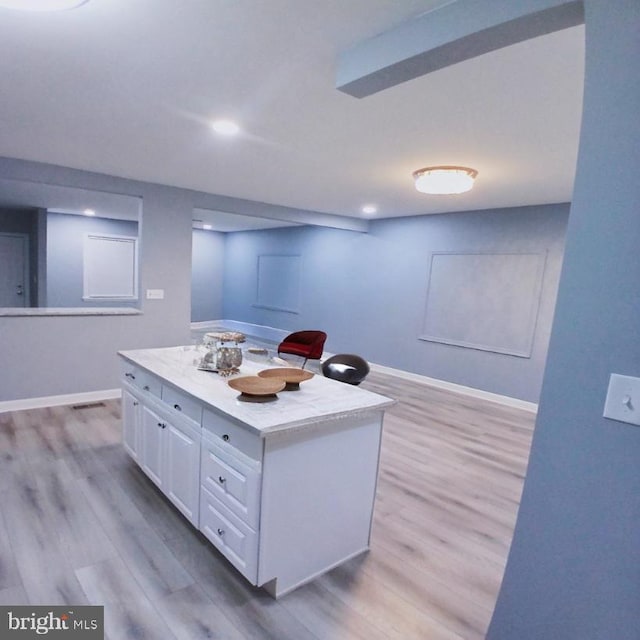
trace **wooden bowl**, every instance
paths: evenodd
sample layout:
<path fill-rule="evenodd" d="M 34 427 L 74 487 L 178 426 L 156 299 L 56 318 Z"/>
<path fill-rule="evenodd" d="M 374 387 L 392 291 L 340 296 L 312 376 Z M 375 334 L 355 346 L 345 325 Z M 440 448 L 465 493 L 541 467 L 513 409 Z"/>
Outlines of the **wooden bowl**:
<path fill-rule="evenodd" d="M 314 375 L 313 373 L 302 369 L 289 367 L 290 368 L 276 368 L 266 369 L 258 373 L 258 376 L 263 379 L 284 381 L 286 384 L 285 390 L 295 390 L 299 389 L 299 384 L 304 381 L 311 379 Z"/>
<path fill-rule="evenodd" d="M 284 380 L 278 379 L 267 379 L 256 376 L 244 376 L 236 378 L 230 379 L 227 384 L 235 390 L 240 391 L 242 395 L 251 396 L 272 396 L 285 388 L 286 384 Z"/>

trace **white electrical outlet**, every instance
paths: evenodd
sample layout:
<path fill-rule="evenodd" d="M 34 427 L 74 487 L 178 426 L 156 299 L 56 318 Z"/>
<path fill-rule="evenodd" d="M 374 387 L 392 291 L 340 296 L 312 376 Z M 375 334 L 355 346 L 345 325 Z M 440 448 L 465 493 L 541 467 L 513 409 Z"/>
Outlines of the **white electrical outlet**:
<path fill-rule="evenodd" d="M 150 300 L 153 299 L 157 300 L 164 299 L 164 289 L 147 289 L 146 292 L 146 298 Z"/>
<path fill-rule="evenodd" d="M 623 422 L 640 426 L 640 378 L 633 377 L 616 374 L 611 374 L 609 384 L 604 410 L 604 417 Z"/>

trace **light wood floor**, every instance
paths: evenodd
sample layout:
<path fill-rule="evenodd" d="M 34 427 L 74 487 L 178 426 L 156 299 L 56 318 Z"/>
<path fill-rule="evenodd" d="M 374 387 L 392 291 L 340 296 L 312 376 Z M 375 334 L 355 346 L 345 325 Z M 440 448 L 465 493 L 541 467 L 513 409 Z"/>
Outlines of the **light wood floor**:
<path fill-rule="evenodd" d="M 77 409 L 62 407 L 0 414 L 0 604 L 104 604 L 107 639 L 196 640 L 201 638 L 275 640 L 471 640 L 484 638 L 500 583 L 513 530 L 534 422 L 533 414 L 373 373 L 362 386 L 400 400 L 386 415 L 371 551 L 277 601 L 246 583 L 210 545 L 180 516 L 122 451 L 119 402 L 106 402 L 104 407 Z"/>

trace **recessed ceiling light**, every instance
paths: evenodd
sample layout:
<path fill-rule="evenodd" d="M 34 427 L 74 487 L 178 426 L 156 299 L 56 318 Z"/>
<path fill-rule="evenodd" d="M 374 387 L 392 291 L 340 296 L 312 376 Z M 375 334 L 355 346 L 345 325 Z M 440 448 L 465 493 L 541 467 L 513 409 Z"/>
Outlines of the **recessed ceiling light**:
<path fill-rule="evenodd" d="M 203 224 L 203 227 L 201 227 L 205 230 L 210 230 L 212 229 L 212 225 L 210 224 Z"/>
<path fill-rule="evenodd" d="M 0 0 L 0 7 L 17 10 L 51 12 L 72 9 L 88 2 L 88 0 Z"/>
<path fill-rule="evenodd" d="M 95 210 L 88 208 L 83 211 L 84 215 L 91 216 L 95 216 Z"/>
<path fill-rule="evenodd" d="M 230 136 L 235 135 L 240 131 L 238 124 L 233 121 L 229 120 L 221 119 L 222 120 L 217 120 L 212 123 L 212 127 L 215 132 L 219 134 L 224 135 Z"/>
<path fill-rule="evenodd" d="M 376 213 L 377 212 L 377 208 L 375 205 L 369 204 L 367 205 L 362 206 L 361 210 L 364 214 L 371 215 Z"/>

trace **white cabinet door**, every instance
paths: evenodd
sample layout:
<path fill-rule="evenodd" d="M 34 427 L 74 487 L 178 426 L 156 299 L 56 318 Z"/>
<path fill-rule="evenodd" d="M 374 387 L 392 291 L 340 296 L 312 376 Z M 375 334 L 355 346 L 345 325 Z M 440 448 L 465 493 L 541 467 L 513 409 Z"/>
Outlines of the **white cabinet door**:
<path fill-rule="evenodd" d="M 199 490 L 200 468 L 200 436 L 193 430 L 180 428 L 168 422 L 163 434 L 165 458 L 165 467 L 163 481 L 163 489 L 165 493 L 180 511 L 197 527 L 199 520 Z"/>
<path fill-rule="evenodd" d="M 238 518 L 208 491 L 203 487 L 201 501 L 200 529 L 203 533 L 252 584 L 256 585 L 257 573 L 258 543 L 258 534 Z"/>
<path fill-rule="evenodd" d="M 259 522 L 260 488 L 261 475 L 258 470 L 205 439 L 202 448 L 201 468 L 202 484 L 207 489 L 232 511 L 251 527 L 257 530 Z"/>
<path fill-rule="evenodd" d="M 122 394 L 122 414 L 123 444 L 125 449 L 134 460 L 138 461 L 139 455 L 139 437 L 140 433 L 139 423 L 140 407 L 138 399 L 124 388 Z"/>
<path fill-rule="evenodd" d="M 149 406 L 142 405 L 141 418 L 141 448 L 140 463 L 142 468 L 157 486 L 164 489 L 163 484 L 163 433 L 167 427 L 167 423 L 155 412 L 150 409 Z"/>

